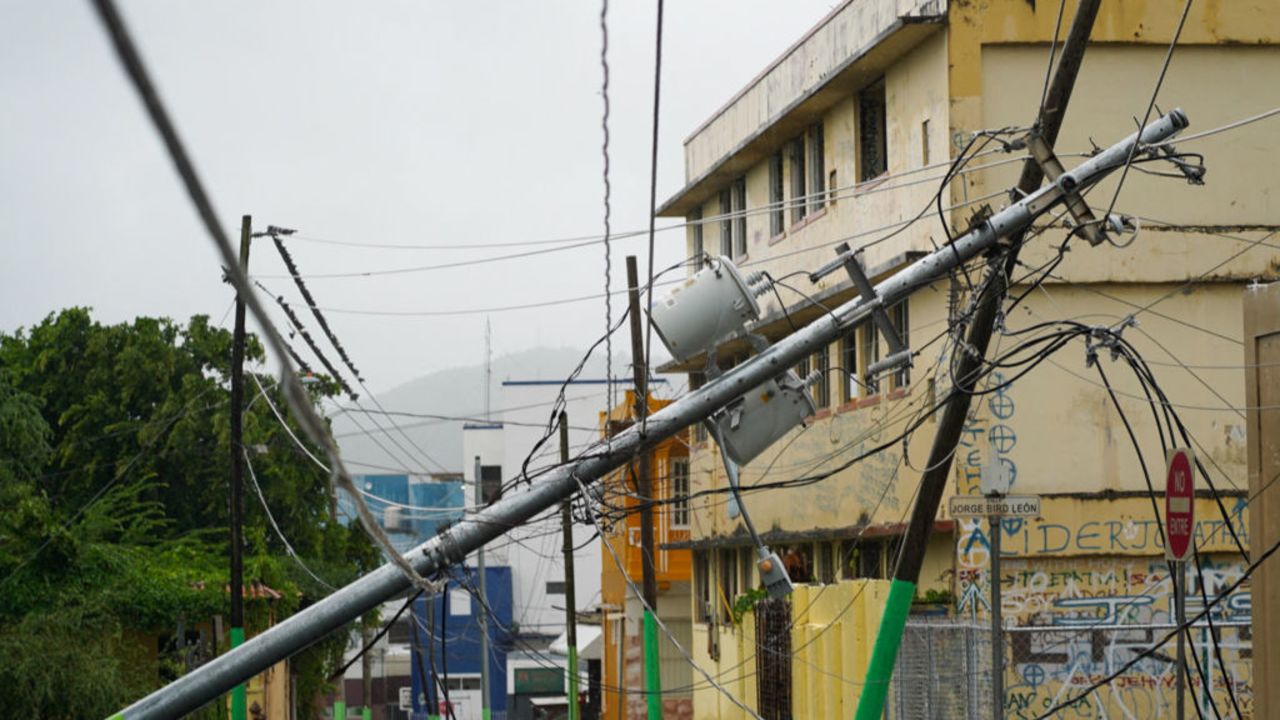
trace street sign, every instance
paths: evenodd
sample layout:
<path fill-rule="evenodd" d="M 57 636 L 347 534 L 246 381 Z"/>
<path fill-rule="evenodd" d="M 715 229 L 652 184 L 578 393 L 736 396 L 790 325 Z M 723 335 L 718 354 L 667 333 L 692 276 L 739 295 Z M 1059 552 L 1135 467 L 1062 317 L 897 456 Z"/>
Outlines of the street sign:
<path fill-rule="evenodd" d="M 1194 457 L 1191 450 L 1186 448 L 1177 448 L 1169 452 L 1165 503 L 1166 557 L 1172 560 L 1185 561 L 1193 548 L 1194 514 Z"/>
<path fill-rule="evenodd" d="M 1041 498 L 1037 495 L 1010 495 L 1008 496 L 954 496 L 950 498 L 948 505 L 949 514 L 953 517 L 983 517 L 997 515 L 1008 517 L 1039 517 L 1041 513 Z"/>

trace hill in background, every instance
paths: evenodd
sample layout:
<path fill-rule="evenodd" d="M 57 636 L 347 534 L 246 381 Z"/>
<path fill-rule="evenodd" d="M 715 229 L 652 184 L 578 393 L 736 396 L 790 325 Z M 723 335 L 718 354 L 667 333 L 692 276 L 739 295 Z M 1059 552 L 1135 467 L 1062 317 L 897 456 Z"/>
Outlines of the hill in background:
<path fill-rule="evenodd" d="M 342 454 L 352 472 L 358 474 L 402 471 L 406 469 L 417 472 L 462 471 L 462 427 L 464 422 L 484 422 L 484 365 L 479 364 L 437 371 L 378 394 L 381 409 L 369 396 L 361 396 L 358 407 L 348 401 L 340 405 L 348 411 L 334 410 L 329 412 Z M 492 417 L 500 420 L 503 407 L 502 382 L 508 380 L 561 380 L 578 365 L 584 351 L 570 348 L 535 348 L 493 359 L 491 395 Z M 605 377 L 604 349 L 598 349 L 588 361 L 580 377 L 594 379 Z M 628 358 L 614 357 L 614 375 L 624 377 L 629 373 Z M 407 415 L 383 416 L 380 410 Z"/>

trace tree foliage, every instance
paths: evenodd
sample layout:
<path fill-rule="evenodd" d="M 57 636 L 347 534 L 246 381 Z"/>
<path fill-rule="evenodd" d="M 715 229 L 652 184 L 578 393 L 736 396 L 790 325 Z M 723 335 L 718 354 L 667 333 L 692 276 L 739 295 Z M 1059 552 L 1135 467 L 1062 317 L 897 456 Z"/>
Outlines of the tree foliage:
<path fill-rule="evenodd" d="M 73 308 L 51 316 L 32 328 L 0 337 L 0 502 L 6 511 L 0 514 L 0 703 L 15 714 L 33 717 L 102 717 L 158 684 L 163 657 L 155 660 L 159 639 L 228 612 L 229 380 L 232 336 L 198 315 L 182 326 L 168 319 L 144 318 L 111 326 L 95 322 L 87 309 Z M 264 398 L 251 378 L 245 385 L 244 443 L 263 494 L 281 530 L 301 560 L 333 586 L 345 583 L 377 562 L 377 555 L 360 531 L 332 520 L 328 478 L 298 449 L 265 400 L 284 406 L 268 374 L 257 374 Z M 300 569 L 270 525 L 251 482 L 245 477 L 245 582 L 256 580 L 282 592 L 285 598 L 269 608 L 261 601 L 245 603 L 249 634 L 325 594 L 323 587 Z M 345 639 L 334 637 L 295 662 L 300 687 L 319 689 Z M 264 362 L 262 346 L 251 336 L 245 356 L 250 364 Z M 317 402 L 332 386 L 322 382 L 315 390 Z"/>

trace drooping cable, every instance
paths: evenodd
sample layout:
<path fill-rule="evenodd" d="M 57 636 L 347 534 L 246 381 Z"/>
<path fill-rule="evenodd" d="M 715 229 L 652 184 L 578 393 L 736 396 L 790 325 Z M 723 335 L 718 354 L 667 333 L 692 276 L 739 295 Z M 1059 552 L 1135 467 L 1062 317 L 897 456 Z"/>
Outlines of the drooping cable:
<path fill-rule="evenodd" d="M 371 640 L 367 643 L 351 658 L 347 662 L 328 677 L 328 682 L 333 682 L 343 676 L 348 669 L 366 653 L 374 647 L 390 630 L 394 624 L 404 612 L 419 597 L 423 594 L 423 590 L 417 590 L 399 609 Z"/>
<path fill-rule="evenodd" d="M 280 358 L 284 396 L 307 435 L 325 450 L 331 462 L 331 482 L 347 490 L 353 487 L 350 475 L 342 462 L 339 450 L 286 357 L 287 353 L 281 338 L 240 266 L 238 255 L 219 221 L 219 217 L 169 116 L 122 18 L 113 0 L 92 0 L 101 22 L 111 40 L 116 55 L 145 108 L 149 119 L 160 137 L 179 177 L 221 259 L 227 277 L 263 330 L 267 345 Z M 397 567 L 413 585 L 420 587 L 432 586 L 405 559 L 394 552 L 394 547 L 361 499 L 356 498 L 355 506 L 361 523 L 379 546 L 388 551 Z"/>
<path fill-rule="evenodd" d="M 273 297 L 278 305 L 284 312 L 292 328 L 301 336 L 313 353 L 346 394 L 354 400 L 358 397 L 316 343 L 282 295 L 274 295 L 264 286 L 260 282 L 255 281 L 257 287 Z M 289 353 L 306 373 L 310 371 L 291 349 L 286 346 Z"/>
<path fill-rule="evenodd" d="M 272 232 L 270 236 L 297 287 L 322 330 L 338 353 L 343 362 L 358 382 L 363 382 L 363 378 L 348 355 L 345 349 L 332 330 L 301 276 L 293 259 L 280 238 L 279 234 Z"/>

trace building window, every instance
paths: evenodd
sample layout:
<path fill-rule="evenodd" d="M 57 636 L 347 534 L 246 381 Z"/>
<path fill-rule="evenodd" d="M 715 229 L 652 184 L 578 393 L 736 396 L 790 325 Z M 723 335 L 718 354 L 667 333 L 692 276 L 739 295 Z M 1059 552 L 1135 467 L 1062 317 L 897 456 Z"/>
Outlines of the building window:
<path fill-rule="evenodd" d="M 858 122 L 859 180 L 864 182 L 876 178 L 888 171 L 887 146 L 887 119 L 884 78 L 861 90 L 858 96 Z"/>
<path fill-rule="evenodd" d="M 855 579 L 856 575 L 855 571 L 858 540 L 855 539 L 840 541 L 838 557 L 840 578 L 846 580 Z"/>
<path fill-rule="evenodd" d="M 882 548 L 881 543 L 874 541 L 865 541 L 857 549 L 857 577 L 864 578 L 878 579 L 883 577 L 882 570 Z"/>
<path fill-rule="evenodd" d="M 720 255 L 731 258 L 733 257 L 732 229 L 732 203 L 730 190 L 726 188 L 719 193 L 720 232 Z"/>
<path fill-rule="evenodd" d="M 482 499 L 485 504 L 489 504 L 501 498 L 502 494 L 502 469 L 500 465 L 482 465 L 480 469 L 480 478 L 482 494 Z"/>
<path fill-rule="evenodd" d="M 873 321 L 869 321 L 863 324 L 862 333 L 863 340 L 862 357 L 863 366 L 861 374 L 867 394 L 872 395 L 879 392 L 879 383 L 867 370 L 880 359 L 879 338 L 879 332 Z"/>
<path fill-rule="evenodd" d="M 782 234 L 785 228 L 785 206 L 783 168 L 783 155 L 781 151 L 777 151 L 770 157 L 769 166 L 770 237 L 776 237 Z"/>
<path fill-rule="evenodd" d="M 805 201 L 806 190 L 805 151 L 805 141 L 803 135 L 792 140 L 789 149 L 792 210 L 792 224 L 798 223 L 807 216 L 807 205 Z"/>
<path fill-rule="evenodd" d="M 813 398 L 818 409 L 830 407 L 831 398 L 829 376 L 829 358 L 828 349 L 824 347 L 812 355 L 813 368 L 820 376 L 813 388 Z"/>
<path fill-rule="evenodd" d="M 921 152 L 922 166 L 928 166 L 930 161 L 930 150 L 929 135 L 930 121 L 926 119 L 921 122 Z"/>
<path fill-rule="evenodd" d="M 696 603 L 695 612 L 695 619 L 699 622 L 711 622 L 712 610 L 708 566 L 708 552 L 704 550 L 694 550 L 693 555 L 694 594 Z"/>
<path fill-rule="evenodd" d="M 755 548 L 751 547 L 742 547 L 739 551 L 741 581 L 744 591 L 759 587 L 755 566 L 756 560 Z"/>
<path fill-rule="evenodd" d="M 819 580 L 824 584 L 830 584 L 836 581 L 835 555 L 834 548 L 832 543 L 822 543 L 819 547 Z"/>
<path fill-rule="evenodd" d="M 689 524 L 689 499 L 690 489 L 689 460 L 685 458 L 673 458 L 670 463 L 671 513 L 671 528 L 687 528 Z"/>
<path fill-rule="evenodd" d="M 824 130 L 822 122 L 818 122 L 810 127 L 808 133 L 808 148 L 809 192 L 808 205 L 810 212 L 816 212 L 824 206 L 826 199 L 825 172 Z"/>
<path fill-rule="evenodd" d="M 740 177 L 731 185 L 731 196 L 733 216 L 732 220 L 733 258 L 739 259 L 747 255 L 747 219 L 746 215 L 747 203 L 746 182 L 745 177 Z"/>
<path fill-rule="evenodd" d="M 728 605 L 721 615 L 722 622 L 727 625 L 731 625 L 733 620 L 730 608 L 740 591 L 739 590 L 737 575 L 738 574 L 737 551 L 732 548 L 721 548 L 718 553 L 721 598 L 722 602 Z"/>
<path fill-rule="evenodd" d="M 563 581 L 548 581 L 545 583 L 547 595 L 556 594 L 562 595 L 565 594 L 566 588 L 566 583 Z"/>
<path fill-rule="evenodd" d="M 854 377 L 859 371 L 857 361 L 858 355 L 856 329 L 842 338 L 840 342 L 841 354 L 842 398 L 842 402 L 848 402 L 857 397 L 857 386 Z"/>
<path fill-rule="evenodd" d="M 691 211 L 687 221 L 691 227 L 692 244 L 691 257 L 694 263 L 694 271 L 700 268 L 703 260 L 704 250 L 704 237 L 702 221 L 702 211 L 700 206 Z"/>
<path fill-rule="evenodd" d="M 907 300 L 904 300 L 890 309 L 890 316 L 898 336 L 906 347 L 910 347 L 909 338 L 909 317 Z M 907 388 L 910 383 L 910 366 L 903 364 L 894 374 L 894 388 Z"/>
<path fill-rule="evenodd" d="M 793 583 L 808 583 L 812 581 L 813 575 L 813 546 L 808 542 L 782 547 L 779 553 L 782 558 L 784 566 Z"/>

